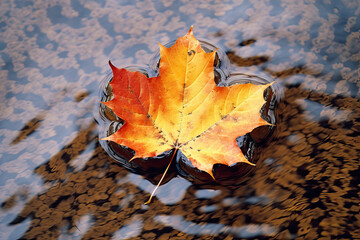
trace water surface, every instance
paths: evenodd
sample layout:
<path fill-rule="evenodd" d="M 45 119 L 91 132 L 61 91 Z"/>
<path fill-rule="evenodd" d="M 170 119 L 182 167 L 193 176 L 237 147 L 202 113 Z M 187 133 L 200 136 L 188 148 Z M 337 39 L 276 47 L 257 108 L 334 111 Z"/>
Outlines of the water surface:
<path fill-rule="evenodd" d="M 360 35 L 360 3 L 354 0 L 292 1 L 279 0 L 265 1 L 80 1 L 21 1 L 12 0 L 0 2 L 0 142 L 0 217 L 1 239 L 91 239 L 228 239 L 272 237 L 282 239 L 359 238 L 359 175 L 360 92 L 359 87 Z M 274 137 L 261 151 L 255 171 L 237 186 L 203 185 L 194 184 L 184 178 L 176 177 L 160 187 L 151 205 L 144 205 L 155 184 L 142 176 L 133 173 L 110 158 L 99 145 L 93 111 L 96 104 L 99 85 L 110 69 L 107 64 L 109 58 L 117 66 L 146 65 L 158 47 L 157 42 L 166 43 L 184 35 L 192 24 L 196 38 L 206 39 L 224 49 L 235 71 L 275 79 L 283 91 L 283 96 L 277 107 L 278 117 Z"/>

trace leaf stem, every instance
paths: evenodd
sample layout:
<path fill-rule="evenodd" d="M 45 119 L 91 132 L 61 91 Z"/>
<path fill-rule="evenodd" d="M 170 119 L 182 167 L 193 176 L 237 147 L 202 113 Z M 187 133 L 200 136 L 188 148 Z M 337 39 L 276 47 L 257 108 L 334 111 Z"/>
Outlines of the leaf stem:
<path fill-rule="evenodd" d="M 175 157 L 176 154 L 178 150 L 178 148 L 175 148 L 174 152 L 170 161 L 161 178 L 157 185 L 151 194 L 151 195 L 148 201 L 143 204 L 147 204 L 146 205 L 150 203 L 155 192 L 160 185 L 164 178 L 172 162 Z"/>

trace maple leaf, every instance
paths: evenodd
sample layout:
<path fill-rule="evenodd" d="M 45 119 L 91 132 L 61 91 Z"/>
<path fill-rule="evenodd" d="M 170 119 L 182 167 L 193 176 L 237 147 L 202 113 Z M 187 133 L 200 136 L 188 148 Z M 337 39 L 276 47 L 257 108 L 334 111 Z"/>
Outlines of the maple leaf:
<path fill-rule="evenodd" d="M 215 84 L 213 67 L 216 51 L 207 53 L 202 49 L 199 41 L 194 38 L 192 27 L 184 37 L 178 38 L 174 45 L 168 49 L 160 44 L 160 55 L 159 76 L 150 78 L 141 73 L 117 68 L 109 62 L 113 72 L 113 79 L 110 83 L 114 98 L 104 104 L 113 110 L 115 114 L 125 121 L 124 125 L 115 133 L 103 140 L 109 140 L 128 147 L 135 151 L 135 158 L 153 157 L 171 149 L 175 149 L 174 154 L 179 150 L 188 158 L 195 167 L 208 173 L 214 178 L 212 171 L 214 164 L 219 163 L 229 165 L 239 162 L 251 163 L 245 157 L 236 142 L 236 138 L 250 132 L 256 127 L 270 124 L 261 118 L 259 111 L 265 102 L 263 95 L 264 90 L 272 84 L 262 85 L 244 84 L 225 87 L 220 87 Z"/>

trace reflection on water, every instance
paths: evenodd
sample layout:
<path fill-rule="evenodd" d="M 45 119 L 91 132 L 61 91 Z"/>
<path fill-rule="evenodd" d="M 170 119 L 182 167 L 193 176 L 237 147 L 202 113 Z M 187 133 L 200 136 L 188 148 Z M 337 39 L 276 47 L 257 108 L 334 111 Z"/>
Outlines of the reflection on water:
<path fill-rule="evenodd" d="M 92 219 L 91 215 L 84 215 L 77 221 L 76 226 L 76 230 L 71 232 L 68 231 L 69 227 L 69 225 L 68 224 L 64 224 L 60 230 L 60 233 L 58 239 L 62 240 L 73 239 L 77 239 L 75 240 L 82 239 L 84 233 L 86 233 L 90 228 L 93 222 Z"/>
<path fill-rule="evenodd" d="M 156 197 L 164 204 L 169 205 L 175 204 L 181 201 L 183 198 L 187 189 L 191 184 L 190 182 L 184 179 L 180 178 L 174 178 L 164 185 L 159 187 L 157 191 Z M 144 196 L 148 196 L 154 190 L 154 185 L 149 182 L 139 175 L 131 174 L 126 177 L 126 179 L 120 179 L 119 184 L 122 184 L 128 181 L 135 185 L 142 190 L 148 193 Z"/>
<path fill-rule="evenodd" d="M 353 239 L 359 236 L 359 145 L 360 120 L 359 83 L 359 46 L 360 39 L 359 2 L 351 0 L 327 1 L 259 1 L 201 2 L 187 1 L 161 2 L 90 1 L 85 3 L 49 1 L 45 4 L 26 1 L 1 1 L 0 6 L 0 81 L 0 142 L 0 239 L 135 239 L 224 239 L 273 237 L 279 239 L 325 239 L 334 238 Z M 236 186 L 226 186 L 214 184 L 196 184 L 182 178 L 173 178 L 159 188 L 157 195 L 149 206 L 143 205 L 155 185 L 150 180 L 131 172 L 111 159 L 99 145 L 93 114 L 99 83 L 108 70 L 107 62 L 109 58 L 118 66 L 141 65 L 147 63 L 157 48 L 156 42 L 168 42 L 182 35 L 193 24 L 197 38 L 210 40 L 225 49 L 236 71 L 266 78 L 270 75 L 282 86 L 283 96 L 278 105 L 278 117 L 273 139 L 261 150 L 255 171 Z"/>
<path fill-rule="evenodd" d="M 131 223 L 125 225 L 120 229 L 116 232 L 114 233 L 113 238 L 114 239 L 127 239 L 138 236 L 141 232 L 142 225 L 143 225 L 141 220 L 140 219 L 136 219 L 136 216 L 135 219 L 131 221 Z"/>
<path fill-rule="evenodd" d="M 221 191 L 220 190 L 206 189 L 201 189 L 197 191 L 196 190 L 195 196 L 198 198 L 205 198 L 210 199 L 216 196 L 217 195 L 221 194 Z"/>
<path fill-rule="evenodd" d="M 267 224 L 258 225 L 254 224 L 249 225 L 240 227 L 229 227 L 222 224 L 218 224 L 210 223 L 205 225 L 197 224 L 190 222 L 184 221 L 183 217 L 175 215 L 171 216 L 160 215 L 155 217 L 155 221 L 157 221 L 165 225 L 176 226 L 176 228 L 185 233 L 192 235 L 223 235 L 231 233 L 233 235 L 237 237 L 244 238 L 252 238 L 262 236 L 274 236 L 275 230 L 273 227 Z"/>

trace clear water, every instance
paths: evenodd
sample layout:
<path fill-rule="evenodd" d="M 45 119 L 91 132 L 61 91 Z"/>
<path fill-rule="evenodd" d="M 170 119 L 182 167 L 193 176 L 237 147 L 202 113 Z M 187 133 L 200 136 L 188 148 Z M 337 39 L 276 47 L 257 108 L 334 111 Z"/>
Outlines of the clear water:
<path fill-rule="evenodd" d="M 356 0 L 290 1 L 281 0 L 259 1 L 87 1 L 11 1 L 0 2 L 0 207 L 0 239 L 87 239 L 91 238 L 104 239 L 176 239 L 275 238 L 282 239 L 357 238 L 359 226 L 359 118 L 360 4 Z M 220 75 L 231 71 L 240 73 L 234 81 L 245 76 L 256 76 L 262 79 L 273 79 L 277 82 L 280 96 L 277 106 L 276 126 L 272 139 L 263 146 L 257 157 L 257 165 L 254 172 L 232 184 L 198 183 L 170 174 L 159 188 L 151 205 L 143 205 L 159 179 L 159 175 L 151 172 L 137 174 L 133 166 L 121 166 L 109 156 L 98 143 L 98 132 L 93 113 L 97 111 L 99 86 L 110 70 L 107 64 L 109 58 L 117 67 L 141 66 L 145 69 L 154 69 L 158 42 L 167 43 L 185 34 L 193 24 L 195 36 L 220 47 L 229 58 L 231 64 Z"/>

